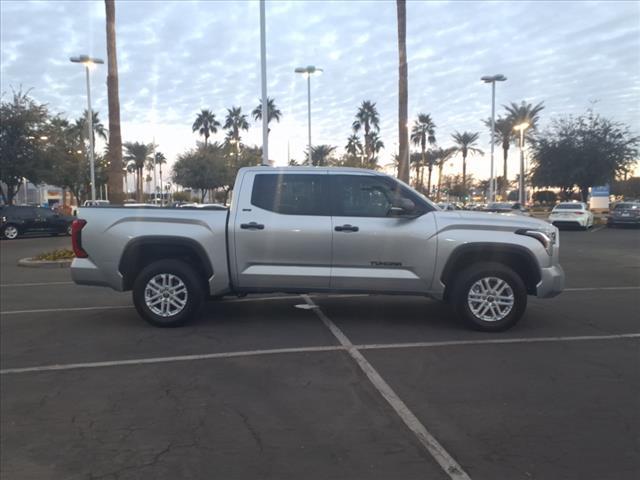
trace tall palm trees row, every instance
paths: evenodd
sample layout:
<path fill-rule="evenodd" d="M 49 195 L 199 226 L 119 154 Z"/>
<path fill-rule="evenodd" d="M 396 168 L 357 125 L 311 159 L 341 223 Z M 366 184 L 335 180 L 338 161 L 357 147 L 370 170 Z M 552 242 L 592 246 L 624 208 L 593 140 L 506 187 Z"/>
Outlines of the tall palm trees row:
<path fill-rule="evenodd" d="M 156 167 L 159 167 L 159 172 L 160 186 L 163 182 L 162 173 L 162 165 L 167 163 L 167 159 L 163 153 L 158 151 L 154 152 L 154 145 L 137 142 L 125 142 L 123 145 L 125 154 L 123 158 L 125 165 L 125 181 L 127 174 L 134 174 L 136 187 L 136 196 L 138 201 L 142 201 L 144 180 L 149 184 L 151 180 L 151 172 L 155 172 Z M 144 178 L 144 170 L 147 169 L 147 176 Z"/>
<path fill-rule="evenodd" d="M 223 125 L 216 118 L 215 113 L 208 109 L 202 109 L 197 115 L 192 127 L 192 131 L 197 133 L 203 137 L 205 145 L 207 145 L 209 137 L 213 134 L 217 133 L 220 127 L 226 131 L 225 142 L 236 146 L 236 152 L 238 152 L 241 138 L 240 132 L 248 130 L 250 126 L 246 114 L 242 114 L 242 107 L 232 106 L 227 112 Z M 279 122 L 282 116 L 281 112 L 277 107 L 273 98 L 267 98 L 267 124 L 274 120 Z M 262 100 L 252 111 L 251 115 L 256 122 L 262 120 Z M 236 164 L 237 162 L 237 153 L 236 155 Z"/>
<path fill-rule="evenodd" d="M 377 154 L 385 146 L 379 136 L 380 129 L 379 124 L 380 120 L 378 111 L 376 107 L 376 103 L 369 100 L 364 100 L 361 104 L 356 113 L 352 128 L 353 133 L 348 139 L 345 149 L 348 154 L 361 157 L 361 163 L 363 167 L 370 168 L 375 168 L 377 161 Z M 362 144 L 358 135 L 361 130 L 363 133 L 364 144 Z"/>
<path fill-rule="evenodd" d="M 518 142 L 518 137 L 514 129 L 514 126 L 524 123 L 530 124 L 525 134 L 525 141 L 530 141 L 533 137 L 537 129 L 540 113 L 544 108 L 543 101 L 535 105 L 523 101 L 519 104 L 512 102 L 508 105 L 504 105 L 505 111 L 504 117 L 500 116 L 495 120 L 494 127 L 494 144 L 501 146 L 503 153 L 503 177 L 506 181 L 508 177 L 507 159 L 508 161 L 508 151 L 511 145 Z M 503 181 L 503 195 L 506 195 L 509 182 Z M 489 131 L 491 128 L 491 120 L 489 119 L 483 121 Z"/>
<path fill-rule="evenodd" d="M 503 152 L 503 195 L 507 195 L 508 183 L 508 171 L 507 167 L 508 151 L 511 144 L 516 142 L 518 138 L 513 127 L 526 122 L 529 126 L 525 135 L 525 140 L 531 140 L 535 133 L 541 112 L 544 108 L 543 101 L 535 105 L 523 101 L 519 104 L 512 102 L 505 106 L 505 117 L 499 116 L 494 123 L 495 139 L 495 144 L 502 146 Z M 421 147 L 421 154 L 420 163 L 416 162 L 417 185 L 423 186 L 423 171 L 425 164 L 428 169 L 427 193 L 431 191 L 431 177 L 433 166 L 437 163 L 437 159 L 443 157 L 441 148 L 439 156 L 430 150 L 426 151 L 427 144 L 432 145 L 436 144 L 435 130 L 436 126 L 429 114 L 419 113 L 411 131 L 410 140 L 415 145 Z M 477 147 L 480 132 L 459 132 L 455 131 L 451 137 L 455 145 L 448 150 L 447 158 L 456 153 L 460 153 L 463 159 L 462 178 L 463 189 L 465 196 L 467 191 L 466 170 L 468 156 L 476 154 L 484 155 L 483 151 Z M 490 119 L 484 121 L 485 125 L 490 128 L 491 124 Z M 444 164 L 439 163 L 440 170 Z"/>

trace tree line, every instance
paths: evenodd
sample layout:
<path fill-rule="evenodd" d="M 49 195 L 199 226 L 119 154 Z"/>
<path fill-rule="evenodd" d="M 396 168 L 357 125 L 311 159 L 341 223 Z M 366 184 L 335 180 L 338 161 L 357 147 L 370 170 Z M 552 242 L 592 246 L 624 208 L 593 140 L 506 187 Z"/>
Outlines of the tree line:
<path fill-rule="evenodd" d="M 586 114 L 553 120 L 547 129 L 540 133 L 538 126 L 544 106 L 542 102 L 534 105 L 524 102 L 505 105 L 495 121 L 495 144 L 503 150 L 503 170 L 497 181 L 498 189 L 506 200 L 511 184 L 508 180 L 508 157 L 511 147 L 519 144 L 519 136 L 513 126 L 526 122 L 529 126 L 524 133 L 524 142 L 530 155 L 531 167 L 527 181 L 539 188 L 560 188 L 563 198 L 571 198 L 576 188 L 585 200 L 590 186 L 615 182 L 616 178 L 631 173 L 637 161 L 639 140 L 628 127 L 605 118 L 590 110 Z M 31 183 L 49 183 L 70 191 L 79 203 L 85 199 L 90 189 L 89 166 L 85 156 L 89 145 L 85 113 L 73 121 L 49 112 L 47 106 L 35 102 L 27 92 L 18 91 L 0 105 L 0 179 L 6 186 L 0 190 L 3 202 L 11 204 L 25 177 Z M 249 129 L 249 116 L 238 106 L 232 106 L 220 120 L 209 108 L 197 113 L 191 129 L 204 140 L 178 157 L 170 174 L 173 182 L 184 187 L 199 190 L 202 201 L 207 192 L 220 191 L 226 201 L 238 168 L 260 164 L 261 147 L 244 145 L 241 135 Z M 414 188 L 432 197 L 452 188 L 443 187 L 443 168 L 456 155 L 462 156 L 461 177 L 453 189 L 466 199 L 471 185 L 467 174 L 467 159 L 484 153 L 478 146 L 480 132 L 466 131 L 450 134 L 450 148 L 439 147 L 436 123 L 430 114 L 420 112 L 410 127 L 410 141 L 416 150 L 409 155 Z M 379 169 L 379 155 L 384 146 L 380 133 L 380 117 L 375 102 L 364 99 L 357 110 L 342 154 L 338 155 L 336 146 L 327 144 L 315 145 L 305 153 L 303 163 L 319 166 L 343 166 Z M 167 162 L 166 156 L 152 145 L 139 142 L 125 142 L 123 146 L 124 176 L 133 175 L 137 200 L 143 201 L 145 181 L 148 191 L 158 168 L 161 186 L 163 182 L 162 166 Z M 96 154 L 96 186 L 106 185 L 109 179 L 109 145 L 104 151 Z M 92 112 L 94 145 L 96 138 L 107 139 L 108 133 L 97 112 Z M 270 97 L 267 104 L 268 123 L 281 121 L 282 113 Z M 260 101 L 250 114 L 256 122 L 262 119 L 262 106 Z M 221 130 L 226 133 L 222 142 L 210 142 L 210 136 Z M 394 155 L 393 168 L 399 169 L 398 155 Z M 482 121 L 490 129 L 490 118 Z M 300 164 L 292 159 L 291 165 Z"/>
<path fill-rule="evenodd" d="M 58 113 L 51 113 L 46 105 L 37 103 L 26 91 L 13 92 L 12 99 L 0 103 L 0 183 L 0 195 L 4 204 L 12 204 L 25 179 L 34 184 L 46 183 L 57 186 L 72 193 L 78 204 L 87 198 L 91 189 L 90 168 L 87 158 L 89 139 L 86 111 L 77 119 L 70 121 Z M 162 152 L 154 151 L 154 145 L 137 142 L 124 142 L 123 147 L 124 175 L 131 174 L 135 176 L 136 196 L 142 202 L 145 180 L 149 189 L 152 174 L 159 165 L 162 183 L 162 165 L 168 161 Z M 107 184 L 109 180 L 109 144 L 103 152 L 95 152 L 95 176 L 97 189 Z M 98 112 L 92 111 L 92 133 L 94 146 L 96 137 L 106 141 L 109 133 L 102 122 Z"/>

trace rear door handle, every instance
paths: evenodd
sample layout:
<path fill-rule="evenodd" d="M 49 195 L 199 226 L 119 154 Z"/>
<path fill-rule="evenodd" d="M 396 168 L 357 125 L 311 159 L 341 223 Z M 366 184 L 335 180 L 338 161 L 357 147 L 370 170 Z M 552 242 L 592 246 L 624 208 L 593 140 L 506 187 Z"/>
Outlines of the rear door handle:
<path fill-rule="evenodd" d="M 348 231 L 355 232 L 359 231 L 359 227 L 350 225 L 351 224 L 345 224 L 347 225 L 337 226 L 335 227 L 335 231 L 341 232 L 344 231 Z"/>
<path fill-rule="evenodd" d="M 249 223 L 242 223 L 240 226 L 241 229 L 246 229 L 261 230 L 265 229 L 263 224 L 259 224 L 255 222 L 251 222 Z"/>

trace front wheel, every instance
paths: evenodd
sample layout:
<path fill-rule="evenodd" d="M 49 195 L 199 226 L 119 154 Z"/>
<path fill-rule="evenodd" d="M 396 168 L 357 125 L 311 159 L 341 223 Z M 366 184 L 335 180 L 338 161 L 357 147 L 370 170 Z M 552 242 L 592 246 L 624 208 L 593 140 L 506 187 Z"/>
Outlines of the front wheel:
<path fill-rule="evenodd" d="M 19 232 L 18 228 L 14 225 L 10 224 L 5 226 L 2 230 L 2 237 L 8 240 L 13 240 L 19 237 Z"/>
<path fill-rule="evenodd" d="M 177 260 L 170 259 L 153 262 L 142 270 L 135 280 L 133 287 L 133 301 L 138 312 L 146 321 L 155 326 L 162 327 L 174 327 L 181 326 L 196 315 L 202 303 L 204 295 L 201 280 L 195 269 L 187 263 Z"/>
<path fill-rule="evenodd" d="M 522 316 L 526 308 L 527 302 L 527 293 L 525 285 L 519 275 L 512 269 L 500 263 L 485 262 L 472 265 L 460 273 L 456 279 L 453 288 L 452 297 L 453 307 L 457 314 L 463 321 L 476 330 L 495 332 L 505 330 L 516 324 Z"/>

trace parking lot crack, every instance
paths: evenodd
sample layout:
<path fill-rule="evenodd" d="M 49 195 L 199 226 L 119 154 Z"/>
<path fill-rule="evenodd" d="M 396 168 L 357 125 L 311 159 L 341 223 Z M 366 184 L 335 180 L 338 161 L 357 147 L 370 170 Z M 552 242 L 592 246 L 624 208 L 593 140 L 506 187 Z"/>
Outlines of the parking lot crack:
<path fill-rule="evenodd" d="M 250 433 L 259 449 L 261 453 L 264 451 L 262 439 L 256 429 L 251 424 L 247 415 L 243 414 L 240 410 L 233 408 L 233 410 L 237 415 L 241 417 L 245 426 Z"/>

